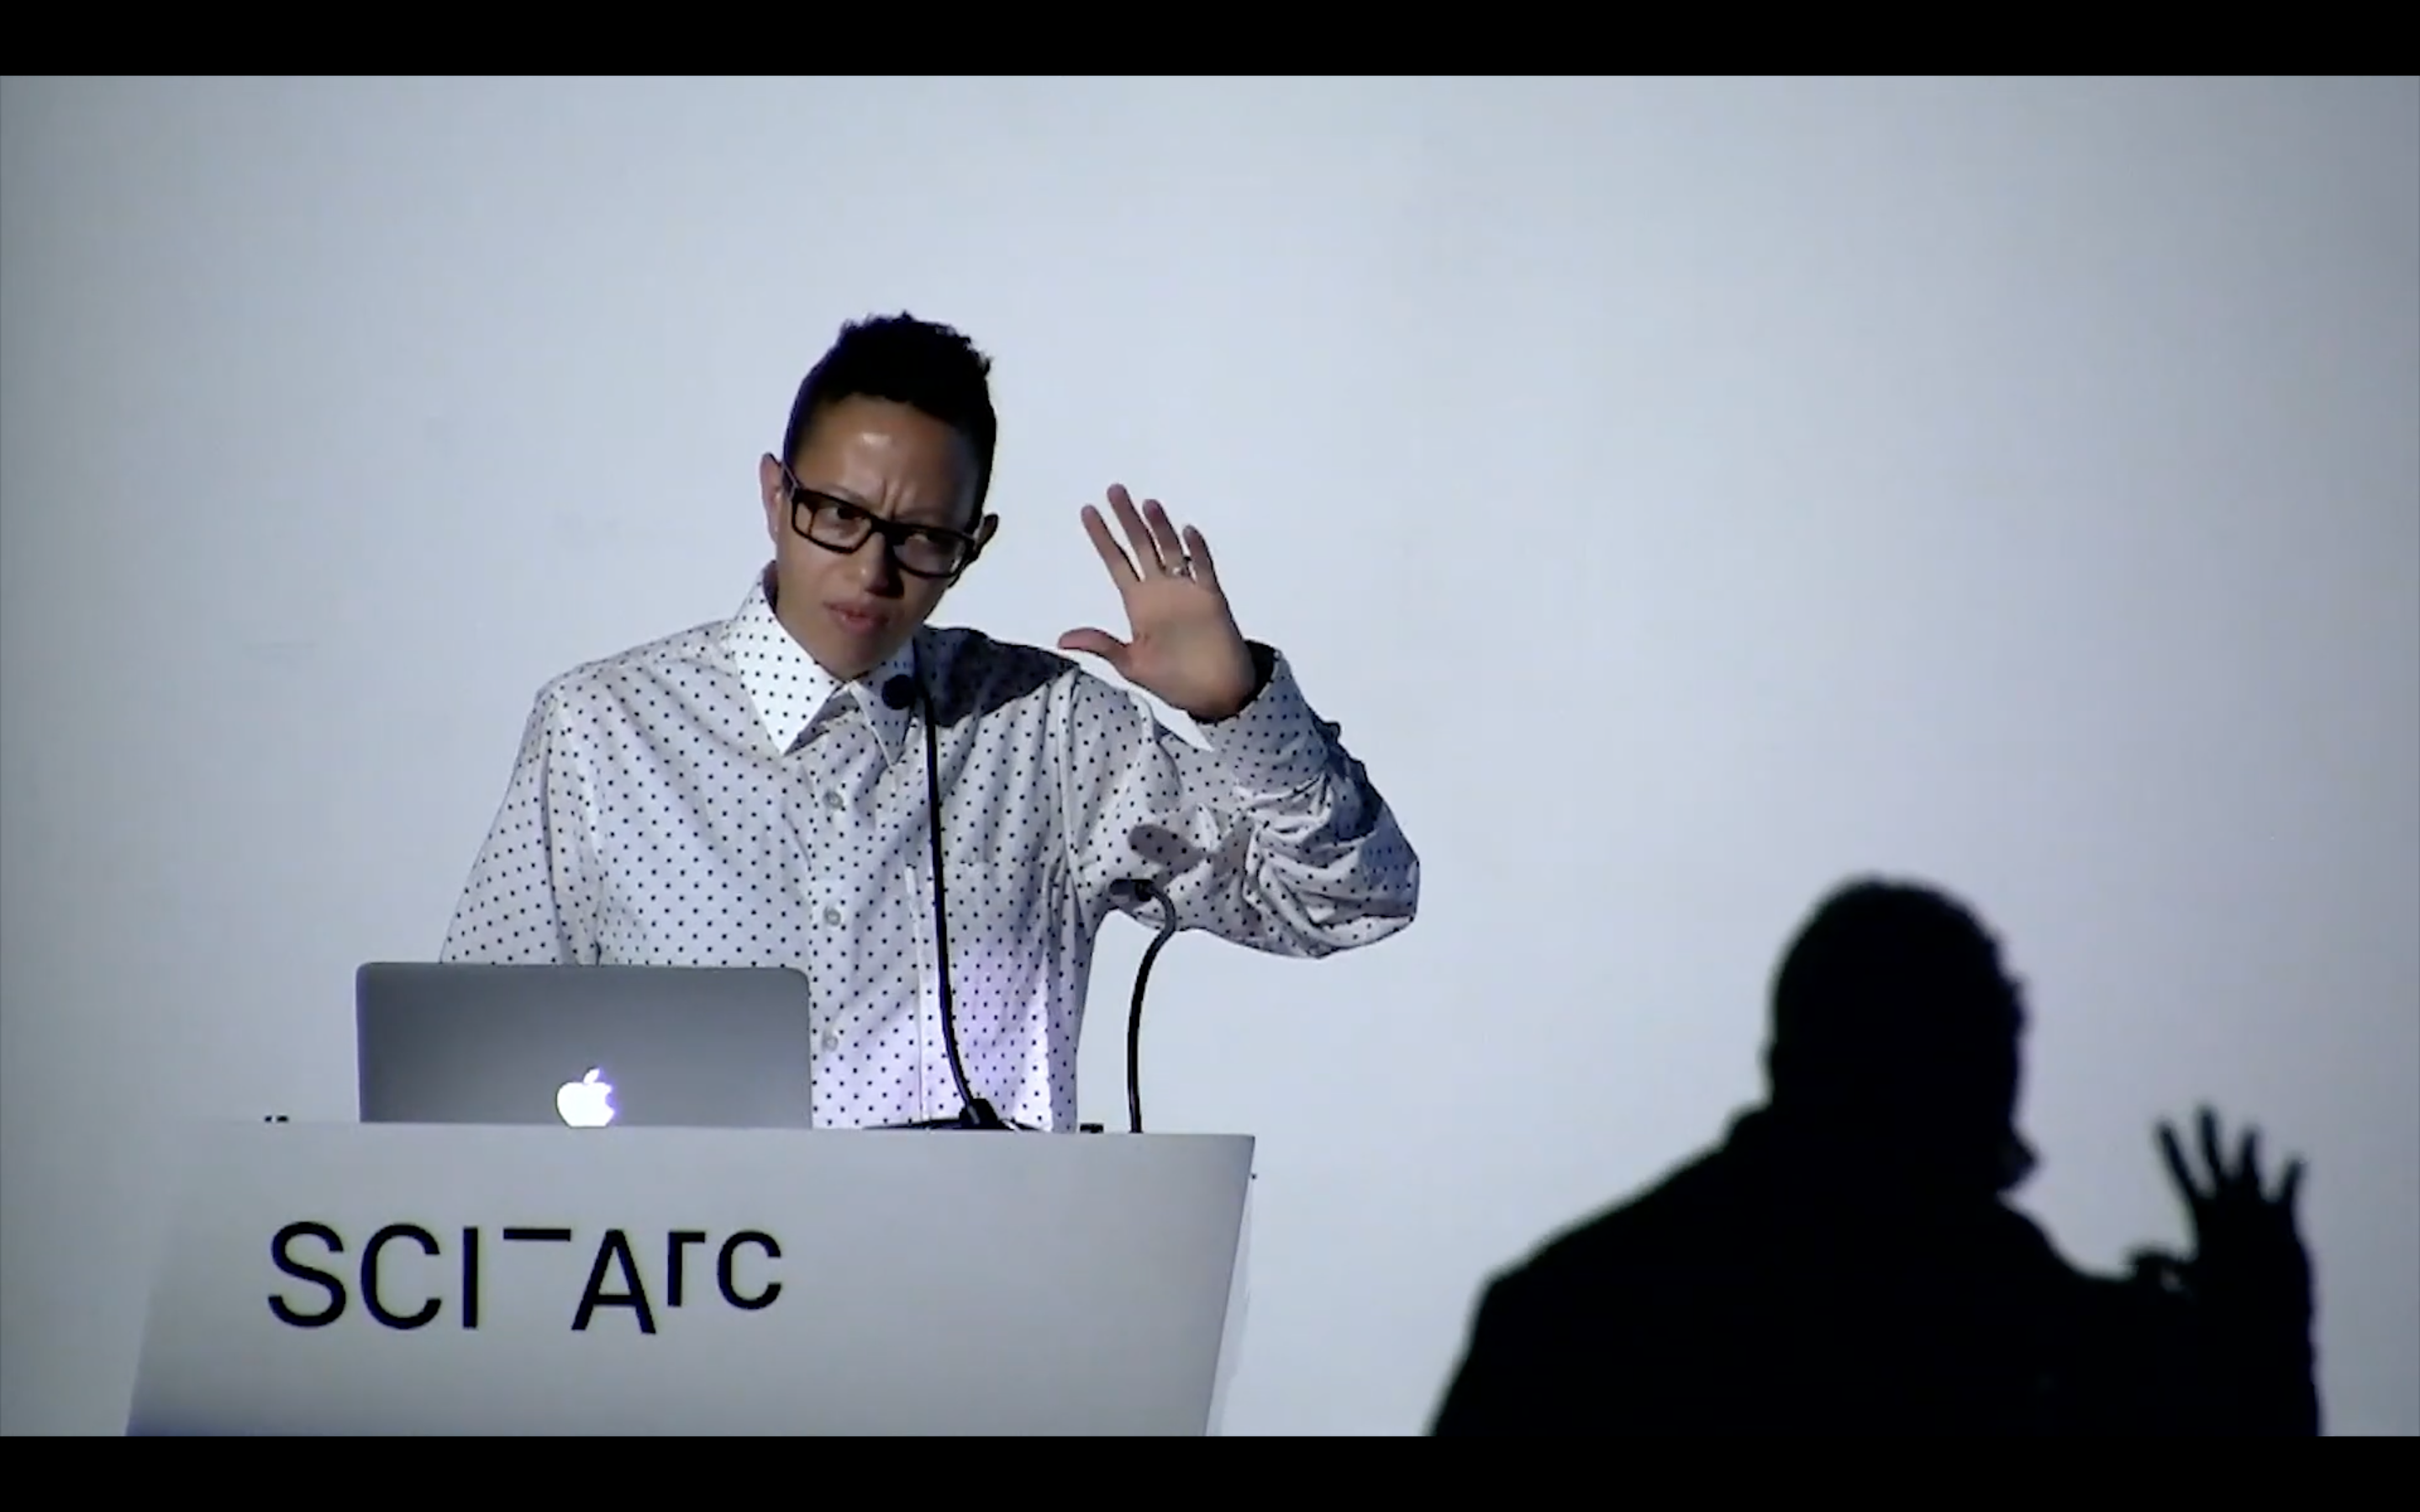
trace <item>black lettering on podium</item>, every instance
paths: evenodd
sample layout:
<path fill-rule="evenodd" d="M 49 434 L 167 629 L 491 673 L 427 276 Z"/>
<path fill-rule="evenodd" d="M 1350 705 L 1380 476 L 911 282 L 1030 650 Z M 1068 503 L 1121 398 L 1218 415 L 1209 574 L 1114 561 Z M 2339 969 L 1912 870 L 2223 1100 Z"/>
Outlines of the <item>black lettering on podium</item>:
<path fill-rule="evenodd" d="M 573 1332 L 586 1332 L 596 1309 L 603 1305 L 632 1308 L 642 1335 L 653 1335 L 656 1331 L 655 1318 L 626 1234 L 619 1227 L 608 1229 L 599 1246 L 572 1325 Z M 602 1291 L 609 1261 L 618 1259 L 627 1289 L 617 1294 Z"/>
<path fill-rule="evenodd" d="M 573 1237 L 572 1229 L 566 1227 L 504 1227 L 500 1233 L 505 1242 L 542 1242 L 569 1243 Z"/>
<path fill-rule="evenodd" d="M 753 1244 L 762 1249 L 769 1259 L 779 1259 L 782 1253 L 778 1243 L 770 1235 L 752 1229 L 736 1232 L 722 1242 L 717 1259 L 717 1285 L 723 1301 L 732 1307 L 748 1311 L 760 1310 L 770 1305 L 782 1292 L 782 1282 L 768 1279 L 762 1290 L 752 1297 L 742 1296 L 736 1288 L 735 1264 L 737 1249 L 744 1244 Z"/>
<path fill-rule="evenodd" d="M 668 1233 L 666 1303 L 671 1308 L 683 1306 L 685 1270 L 685 1248 L 693 1244 L 703 1244 L 708 1237 L 705 1231 L 673 1230 Z"/>
<path fill-rule="evenodd" d="M 480 1312 L 480 1231 L 476 1226 L 465 1226 L 461 1231 L 462 1243 L 461 1278 L 463 1298 L 462 1306 L 462 1328 L 474 1331 L 478 1326 Z"/>
<path fill-rule="evenodd" d="M 407 1223 L 386 1225 L 376 1231 L 363 1250 L 360 1273 L 360 1291 L 365 1309 L 380 1325 L 399 1331 L 411 1331 L 428 1325 L 442 1311 L 442 1299 L 432 1296 L 411 1314 L 397 1314 L 385 1305 L 380 1289 L 380 1257 L 387 1245 L 400 1240 L 409 1240 L 417 1244 L 425 1256 L 435 1257 L 442 1254 L 436 1238 L 421 1226 Z"/>
<path fill-rule="evenodd" d="M 328 1300 L 324 1309 L 315 1313 L 299 1312 L 281 1296 L 272 1292 L 267 1299 L 270 1310 L 281 1322 L 299 1328 L 320 1328 L 334 1323 L 345 1313 L 349 1300 L 343 1282 L 335 1275 L 294 1258 L 291 1250 L 296 1241 L 306 1238 L 319 1242 L 333 1255 L 344 1254 L 343 1239 L 331 1227 L 318 1222 L 301 1221 L 280 1227 L 271 1243 L 271 1257 L 277 1270 L 286 1275 L 318 1286 L 326 1292 Z"/>

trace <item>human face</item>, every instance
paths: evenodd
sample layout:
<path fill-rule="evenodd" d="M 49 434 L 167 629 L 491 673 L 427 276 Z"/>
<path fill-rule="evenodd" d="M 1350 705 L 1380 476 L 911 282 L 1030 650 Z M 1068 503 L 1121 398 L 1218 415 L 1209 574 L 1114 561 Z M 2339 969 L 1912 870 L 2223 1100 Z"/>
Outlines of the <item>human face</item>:
<path fill-rule="evenodd" d="M 820 412 L 786 470 L 769 454 L 760 462 L 760 483 L 775 559 L 776 617 L 819 665 L 843 680 L 862 677 L 893 655 L 929 617 L 957 576 L 922 577 L 901 567 L 929 564 L 929 547 L 892 546 L 874 525 L 916 526 L 970 535 L 979 549 L 997 527 L 996 517 L 974 522 L 972 457 L 959 433 L 908 405 L 853 396 Z M 806 535 L 808 530 L 829 541 L 864 532 L 853 550 L 819 544 Z"/>

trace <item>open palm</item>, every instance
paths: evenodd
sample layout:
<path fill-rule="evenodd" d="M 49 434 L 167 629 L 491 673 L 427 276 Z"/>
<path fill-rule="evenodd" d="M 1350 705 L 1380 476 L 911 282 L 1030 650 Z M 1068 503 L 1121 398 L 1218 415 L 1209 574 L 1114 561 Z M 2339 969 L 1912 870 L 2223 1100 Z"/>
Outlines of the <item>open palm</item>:
<path fill-rule="evenodd" d="M 2187 1206 L 2195 1240 L 2195 1254 L 2186 1269 L 2193 1288 L 2208 1300 L 2249 1316 L 2267 1315 L 2281 1320 L 2308 1317 L 2311 1304 L 2309 1258 L 2299 1236 L 2296 1205 L 2304 1168 L 2299 1159 L 2288 1162 L 2273 1194 L 2268 1190 L 2260 1168 L 2257 1130 L 2246 1130 L 2234 1161 L 2227 1160 L 2215 1113 L 2204 1108 L 2198 1118 L 2199 1151 L 2208 1171 L 2198 1175 L 2191 1166 L 2176 1129 L 2163 1122 L 2157 1135 L 2165 1165 Z"/>
<path fill-rule="evenodd" d="M 1257 680 L 1253 656 L 1233 616 L 1206 541 L 1197 529 L 1178 531 L 1158 501 L 1147 499 L 1139 511 L 1125 487 L 1112 485 L 1107 499 L 1134 549 L 1132 557 L 1121 547 L 1099 510 L 1089 505 L 1081 512 L 1085 527 L 1124 602 L 1131 631 L 1125 640 L 1095 627 L 1069 631 L 1059 640 L 1060 649 L 1097 656 L 1125 679 L 1201 721 L 1228 718 L 1251 700 Z"/>

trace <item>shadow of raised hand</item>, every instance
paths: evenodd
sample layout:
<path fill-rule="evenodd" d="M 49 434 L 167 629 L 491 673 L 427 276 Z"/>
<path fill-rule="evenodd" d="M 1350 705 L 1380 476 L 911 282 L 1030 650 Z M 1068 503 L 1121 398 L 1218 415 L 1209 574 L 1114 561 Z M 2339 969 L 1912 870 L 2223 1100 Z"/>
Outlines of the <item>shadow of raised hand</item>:
<path fill-rule="evenodd" d="M 2305 1169 L 2300 1158 L 2288 1161 L 2273 1194 L 2267 1187 L 2260 1168 L 2258 1132 L 2246 1128 L 2232 1165 L 2227 1160 L 2215 1113 L 2205 1107 L 2198 1116 L 2199 1152 L 2206 1171 L 2195 1172 L 2173 1124 L 2162 1122 L 2157 1137 L 2169 1174 L 2187 1206 L 2195 1241 L 2194 1257 L 2180 1267 L 2180 1279 L 2199 1301 L 2226 1312 L 2239 1324 L 2299 1330 L 2307 1327 L 2312 1306 L 2310 1263 L 2299 1233 L 2296 1205 Z"/>
<path fill-rule="evenodd" d="M 2319 1413 L 2310 1341 L 2314 1304 L 2311 1262 L 2299 1232 L 2296 1206 L 2305 1168 L 2300 1159 L 2289 1160 L 2273 1191 L 2262 1176 L 2257 1131 L 2247 1128 L 2230 1163 L 2215 1113 L 2205 1107 L 2196 1120 L 2201 1170 L 2196 1170 L 2175 1126 L 2163 1121 L 2157 1133 L 2162 1157 L 2189 1212 L 2195 1251 L 2187 1260 L 2150 1253 L 2136 1256 L 2137 1274 L 2188 1302 L 2194 1319 L 2193 1393 L 2204 1407 L 2197 1432 L 2308 1435 L 2319 1431 Z"/>

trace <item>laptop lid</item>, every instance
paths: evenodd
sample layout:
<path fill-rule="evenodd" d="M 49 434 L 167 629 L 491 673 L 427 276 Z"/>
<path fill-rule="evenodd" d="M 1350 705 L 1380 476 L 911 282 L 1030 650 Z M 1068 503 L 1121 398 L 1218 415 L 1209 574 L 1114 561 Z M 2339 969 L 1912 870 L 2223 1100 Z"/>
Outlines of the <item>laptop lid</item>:
<path fill-rule="evenodd" d="M 807 979 L 793 968 L 718 968 L 621 965 L 569 966 L 370 962 L 355 977 L 359 1121 L 380 1123 L 805 1129 L 811 1124 L 812 1035 Z"/>

